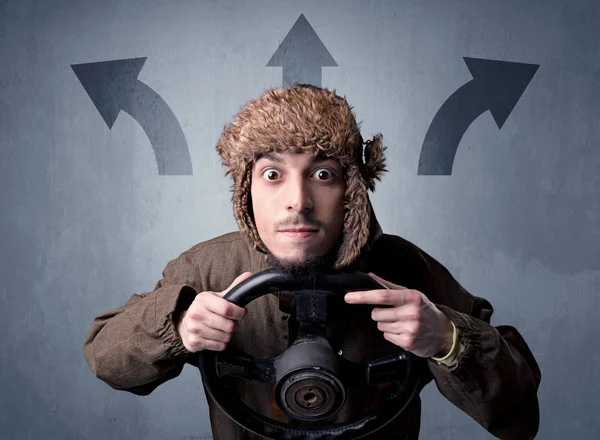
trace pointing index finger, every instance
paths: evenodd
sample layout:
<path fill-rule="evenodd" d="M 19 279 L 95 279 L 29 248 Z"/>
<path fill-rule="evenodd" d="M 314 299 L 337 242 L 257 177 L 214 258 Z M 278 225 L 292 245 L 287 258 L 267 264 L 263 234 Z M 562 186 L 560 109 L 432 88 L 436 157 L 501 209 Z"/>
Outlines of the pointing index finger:
<path fill-rule="evenodd" d="M 383 305 L 398 306 L 404 304 L 406 300 L 404 290 L 377 289 L 377 290 L 351 292 L 346 294 L 344 298 L 346 302 L 353 304 L 364 304 Z"/>

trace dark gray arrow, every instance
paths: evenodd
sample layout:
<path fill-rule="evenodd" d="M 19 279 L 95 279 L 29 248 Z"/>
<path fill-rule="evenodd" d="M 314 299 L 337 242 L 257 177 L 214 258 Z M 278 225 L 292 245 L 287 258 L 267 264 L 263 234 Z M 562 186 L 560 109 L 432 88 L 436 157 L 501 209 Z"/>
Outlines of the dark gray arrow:
<path fill-rule="evenodd" d="M 463 57 L 465 61 L 473 79 L 462 86 L 449 97 L 436 114 L 425 136 L 418 164 L 418 175 L 451 175 L 454 160 L 460 141 L 471 123 L 486 111 L 490 111 L 500 130 L 527 87 L 540 65 Z"/>
<path fill-rule="evenodd" d="M 283 86 L 288 87 L 295 83 L 299 83 L 310 84 L 321 87 L 323 66 L 338 66 L 329 52 L 302 13 L 268 62 L 267 66 L 272 67 L 282 67 L 283 77 Z"/>
<path fill-rule="evenodd" d="M 109 128 L 111 128 L 121 110 L 131 115 L 141 125 L 148 137 L 154 152 L 160 175 L 192 175 L 192 167 L 190 155 L 184 134 L 175 116 L 169 107 L 159 95 L 147 85 L 137 79 L 140 72 L 147 58 L 133 58 L 120 60 L 70 65 Z"/>

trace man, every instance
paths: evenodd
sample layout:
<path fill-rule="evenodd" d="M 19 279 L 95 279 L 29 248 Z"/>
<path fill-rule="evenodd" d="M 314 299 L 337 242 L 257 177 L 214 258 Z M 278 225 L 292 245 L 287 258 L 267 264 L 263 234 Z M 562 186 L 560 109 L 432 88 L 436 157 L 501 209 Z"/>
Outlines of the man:
<path fill-rule="evenodd" d="M 145 396 L 161 384 L 179 375 L 185 363 L 191 362 L 199 351 L 238 348 L 258 358 L 268 358 L 287 349 L 297 330 L 289 292 L 264 295 L 242 309 L 222 298 L 231 288 L 255 273 L 274 267 L 303 277 L 328 269 L 366 272 L 389 288 L 346 295 L 328 324 L 329 341 L 349 360 L 363 362 L 397 352 L 399 347 L 427 360 L 426 381 L 434 380 L 441 393 L 495 436 L 506 439 L 527 439 L 536 436 L 539 420 L 537 393 L 541 375 L 534 357 L 517 330 L 508 326 L 493 327 L 489 324 L 493 309 L 489 302 L 466 291 L 440 263 L 406 239 L 382 233 L 367 196 L 385 169 L 381 134 L 364 143 L 353 113 L 346 100 L 327 90 L 307 85 L 298 85 L 272 90 L 247 103 L 223 132 L 216 148 L 228 173 L 232 175 L 234 214 L 240 230 L 200 243 L 168 263 L 154 291 L 132 296 L 124 306 L 97 316 L 84 343 L 85 356 L 94 374 L 114 388 Z M 236 383 L 241 399 L 262 414 L 282 421 L 289 421 L 273 402 L 272 390 L 261 382 Z M 397 419 L 369 438 L 418 438 L 421 402 L 417 396 Z M 208 397 L 214 439 L 257 439 L 226 417 Z M 349 393 L 347 403 L 331 422 L 350 420 L 376 405 L 376 391 Z"/>

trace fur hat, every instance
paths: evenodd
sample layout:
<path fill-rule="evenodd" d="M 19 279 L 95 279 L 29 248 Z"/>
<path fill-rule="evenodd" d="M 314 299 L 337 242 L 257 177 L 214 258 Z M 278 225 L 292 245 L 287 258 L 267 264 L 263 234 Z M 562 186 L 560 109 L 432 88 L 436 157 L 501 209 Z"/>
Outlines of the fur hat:
<path fill-rule="evenodd" d="M 231 123 L 225 126 L 216 147 L 226 171 L 233 179 L 233 193 L 232 198 L 235 218 L 240 229 L 259 252 L 267 253 L 266 247 L 260 238 L 253 219 L 250 189 L 254 162 L 266 152 L 323 154 L 334 157 L 341 162 L 345 175 L 345 211 L 343 237 L 334 267 L 338 269 L 351 264 L 359 255 L 362 247 L 367 243 L 369 231 L 370 209 L 368 190 L 374 191 L 375 183 L 386 169 L 381 134 L 374 136 L 372 140 L 364 142 L 351 107 L 345 99 L 326 89 L 310 85 L 297 84 L 287 88 L 269 89 L 258 98 L 247 102 Z"/>

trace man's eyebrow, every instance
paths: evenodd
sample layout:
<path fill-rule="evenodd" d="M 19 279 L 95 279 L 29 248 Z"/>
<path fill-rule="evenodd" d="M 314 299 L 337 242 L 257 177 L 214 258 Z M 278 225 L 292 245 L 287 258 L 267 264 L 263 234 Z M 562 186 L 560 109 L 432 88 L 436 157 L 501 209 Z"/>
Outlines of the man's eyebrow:
<path fill-rule="evenodd" d="M 328 156 L 324 153 L 318 153 L 318 154 L 311 157 L 310 162 L 311 164 L 323 162 L 329 160 L 336 160 L 332 157 Z"/>
<path fill-rule="evenodd" d="M 262 154 L 255 160 L 257 161 L 261 159 L 265 159 L 271 161 L 279 163 L 283 162 L 283 160 L 279 154 L 273 153 L 268 152 L 263 154 Z"/>

